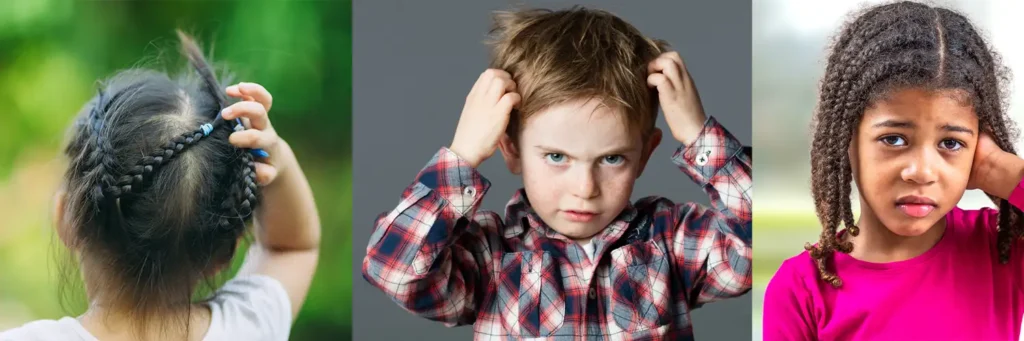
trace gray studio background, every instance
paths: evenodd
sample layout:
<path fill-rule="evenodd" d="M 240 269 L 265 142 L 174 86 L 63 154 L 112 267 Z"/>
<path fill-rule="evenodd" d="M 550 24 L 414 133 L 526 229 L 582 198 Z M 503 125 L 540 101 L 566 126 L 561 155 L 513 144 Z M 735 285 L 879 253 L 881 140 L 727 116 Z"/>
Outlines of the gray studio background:
<path fill-rule="evenodd" d="M 358 1 L 353 3 L 353 162 L 354 166 L 353 225 L 353 333 L 354 340 L 390 340 L 416 337 L 431 340 L 471 340 L 473 327 L 446 328 L 440 323 L 409 315 L 361 277 L 361 264 L 376 215 L 394 208 L 404 188 L 437 150 L 451 142 L 467 93 L 479 75 L 487 66 L 489 53 L 484 43 L 492 11 L 513 8 L 509 1 Z M 589 1 L 581 3 L 558 1 L 527 1 L 527 7 L 563 8 L 578 4 L 612 11 L 641 30 L 645 35 L 666 40 L 682 55 L 697 85 L 707 114 L 715 117 L 747 146 L 751 139 L 751 3 L 745 0 L 709 2 L 649 1 Z M 669 161 L 678 143 L 672 139 L 662 117 L 657 123 L 666 135 L 636 185 L 632 199 L 657 194 L 678 202 L 693 201 L 708 205 L 708 197 Z M 751 294 L 708 305 L 691 313 L 697 340 L 749 340 L 751 336 Z M 480 172 L 493 183 L 481 208 L 501 212 L 513 192 L 522 186 L 521 179 L 509 173 L 498 153 L 480 166 Z"/>

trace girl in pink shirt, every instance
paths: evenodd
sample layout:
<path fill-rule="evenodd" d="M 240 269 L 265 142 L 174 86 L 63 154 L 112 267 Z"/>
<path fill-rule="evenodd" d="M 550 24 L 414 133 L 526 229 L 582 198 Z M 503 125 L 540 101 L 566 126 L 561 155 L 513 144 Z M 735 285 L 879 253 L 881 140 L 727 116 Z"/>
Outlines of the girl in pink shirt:
<path fill-rule="evenodd" d="M 1024 306 L 1021 283 L 1024 275 L 1024 247 L 1017 245 L 1024 230 L 1024 187 L 1021 183 L 1024 161 L 1013 153 L 1014 130 L 1003 106 L 1002 81 L 1006 78 L 994 54 L 965 17 L 950 10 L 909 2 L 872 7 L 845 26 L 833 47 L 821 88 L 812 149 L 812 190 L 823 231 L 817 244 L 805 246 L 806 251 L 784 262 L 767 287 L 764 303 L 763 340 L 1017 340 Z M 999 209 L 961 210 L 955 206 L 967 189 L 981 189 L 997 202 Z M 856 185 L 862 211 L 855 221 L 851 206 L 851 182 Z"/>

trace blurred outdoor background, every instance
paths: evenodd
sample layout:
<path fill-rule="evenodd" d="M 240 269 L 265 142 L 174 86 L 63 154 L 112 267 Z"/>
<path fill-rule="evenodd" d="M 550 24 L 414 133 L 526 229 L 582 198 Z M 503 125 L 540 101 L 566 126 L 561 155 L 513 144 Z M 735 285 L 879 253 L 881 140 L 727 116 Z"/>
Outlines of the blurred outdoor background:
<path fill-rule="evenodd" d="M 86 306 L 78 301 L 67 312 L 59 305 L 54 257 L 59 247 L 51 223 L 52 195 L 62 177 L 65 162 L 59 157 L 64 133 L 73 116 L 96 91 L 98 81 L 121 69 L 142 66 L 175 72 L 188 65 L 180 56 L 174 29 L 180 28 L 195 35 L 216 65 L 229 69 L 239 81 L 259 82 L 268 88 L 276 100 L 270 117 L 279 134 L 290 143 L 311 183 L 321 216 L 323 235 L 320 266 L 305 305 L 291 332 L 293 340 L 351 339 L 351 281 L 352 273 L 350 229 L 351 197 L 351 2 L 346 0 L 326 1 L 143 1 L 0 0 L 0 331 L 32 320 L 81 314 Z"/>
<path fill-rule="evenodd" d="M 761 340 L 761 311 L 764 288 L 783 260 L 802 253 L 804 243 L 816 241 L 820 232 L 810 192 L 810 119 L 816 104 L 818 82 L 824 72 L 828 46 L 841 25 L 851 18 L 850 13 L 884 1 L 753 0 L 752 48 L 753 144 L 757 150 L 755 182 L 758 189 L 754 207 L 755 245 L 754 290 L 754 340 Z M 1024 73 L 1024 47 L 1018 34 L 1024 31 L 1024 22 L 1018 17 L 1024 10 L 1024 2 L 1013 0 L 985 1 L 946 1 L 930 1 L 930 3 L 956 9 L 971 19 L 1003 59 L 1004 65 L 1017 75 L 1011 84 L 1010 113 L 1019 126 L 1024 124 L 1024 94 L 1021 80 Z M 993 205 L 981 192 L 969 191 L 959 205 L 967 209 Z M 853 197 L 855 207 L 858 199 Z"/>

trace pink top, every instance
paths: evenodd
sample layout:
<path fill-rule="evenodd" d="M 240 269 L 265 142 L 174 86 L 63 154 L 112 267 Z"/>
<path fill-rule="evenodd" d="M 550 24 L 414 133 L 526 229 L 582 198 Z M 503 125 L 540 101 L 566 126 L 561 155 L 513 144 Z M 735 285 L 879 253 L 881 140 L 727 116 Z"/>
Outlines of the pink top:
<path fill-rule="evenodd" d="M 815 266 L 807 251 L 785 261 L 770 282 L 765 293 L 763 317 L 763 340 L 768 341 L 826 340 L 1018 340 L 1024 309 L 1024 297 L 1021 286 L 1024 267 L 1024 243 L 1018 242 L 1013 246 L 1010 264 L 999 264 L 995 245 L 998 211 L 989 208 L 968 211 L 955 208 L 947 214 L 947 229 L 938 243 L 920 256 L 908 260 L 890 263 L 871 263 L 855 259 L 847 254 L 836 252 L 833 267 L 844 283 L 839 289 L 820 280 Z M 1024 181 L 1013 190 L 1009 202 L 1019 208 L 1024 207 Z"/>

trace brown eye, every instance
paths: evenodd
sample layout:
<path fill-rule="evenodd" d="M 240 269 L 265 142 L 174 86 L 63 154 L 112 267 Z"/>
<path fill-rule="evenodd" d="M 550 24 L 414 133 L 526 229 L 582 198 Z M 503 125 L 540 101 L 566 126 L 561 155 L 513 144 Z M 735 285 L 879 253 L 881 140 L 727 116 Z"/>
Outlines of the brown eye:
<path fill-rule="evenodd" d="M 906 142 L 904 138 L 896 135 L 888 135 L 890 136 L 885 136 L 879 139 L 882 142 L 888 145 L 893 146 L 902 146 L 906 145 Z"/>
<path fill-rule="evenodd" d="M 946 139 L 940 142 L 940 146 L 941 148 L 953 151 L 961 150 L 959 149 L 964 148 L 964 144 L 959 141 L 951 139 Z"/>

